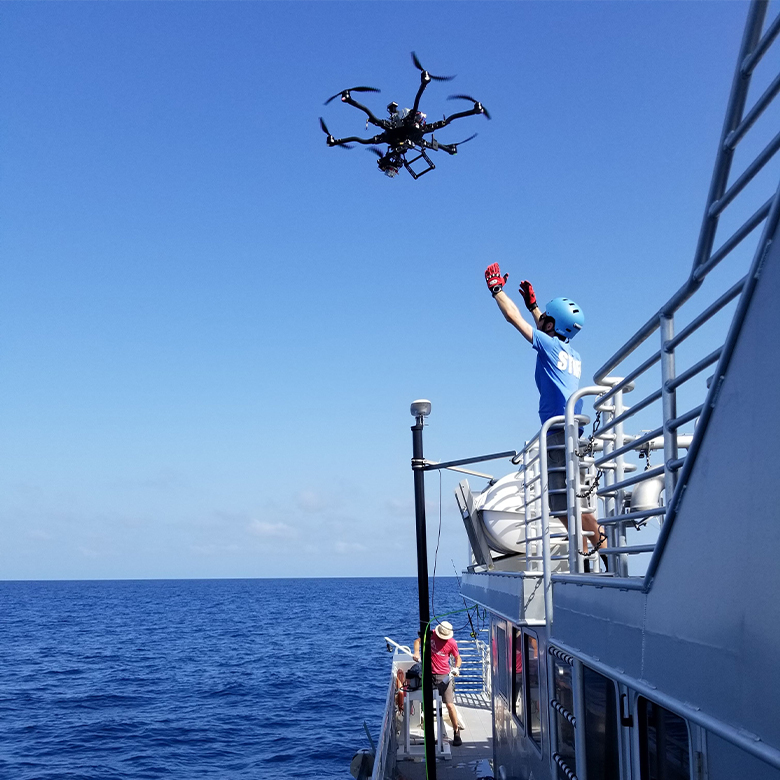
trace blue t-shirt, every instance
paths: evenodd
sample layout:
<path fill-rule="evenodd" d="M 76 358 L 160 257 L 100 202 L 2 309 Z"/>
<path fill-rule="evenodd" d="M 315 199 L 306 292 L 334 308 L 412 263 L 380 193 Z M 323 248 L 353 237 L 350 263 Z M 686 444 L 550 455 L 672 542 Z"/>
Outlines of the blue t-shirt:
<path fill-rule="evenodd" d="M 535 381 L 540 394 L 539 413 L 542 424 L 551 417 L 564 414 L 566 401 L 578 389 L 581 372 L 581 360 L 579 354 L 566 342 L 535 329 L 533 333 L 532 347 L 538 352 L 535 373 Z M 581 413 L 582 398 L 575 405 L 575 413 Z"/>

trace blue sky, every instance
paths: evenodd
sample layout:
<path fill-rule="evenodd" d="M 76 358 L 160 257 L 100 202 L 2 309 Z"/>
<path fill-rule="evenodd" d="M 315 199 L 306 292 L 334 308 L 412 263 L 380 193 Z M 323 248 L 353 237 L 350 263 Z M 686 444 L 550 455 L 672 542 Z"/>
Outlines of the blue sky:
<path fill-rule="evenodd" d="M 79 578 L 406 575 L 415 573 L 409 402 L 421 396 L 433 401 L 425 454 L 439 460 L 517 448 L 538 428 L 532 350 L 501 318 L 483 283 L 484 266 L 498 260 L 514 284 L 529 277 L 543 301 L 564 294 L 586 310 L 587 326 L 577 340 L 586 379 L 683 281 L 691 264 L 747 5 L 741 2 L 407 2 L 81 3 L 4 3 L 0 8 L 0 253 L 0 578 Z M 438 135 L 446 143 L 479 133 L 454 159 L 439 153 L 436 170 L 420 179 L 383 177 L 366 150 L 327 149 L 317 118 L 322 115 L 336 136 L 365 133 L 363 114 L 326 97 L 360 83 L 383 89 L 365 100 L 381 116 L 388 101 L 410 106 L 420 81 L 410 51 L 433 73 L 458 74 L 454 83 L 430 85 L 421 106 L 433 120 L 454 106 L 444 98 L 455 91 L 476 95 L 494 116 L 463 119 Z M 465 564 L 466 538 L 451 494 L 458 477 L 444 475 L 439 572 Z M 427 479 L 432 548 L 439 516 L 439 478 Z"/>

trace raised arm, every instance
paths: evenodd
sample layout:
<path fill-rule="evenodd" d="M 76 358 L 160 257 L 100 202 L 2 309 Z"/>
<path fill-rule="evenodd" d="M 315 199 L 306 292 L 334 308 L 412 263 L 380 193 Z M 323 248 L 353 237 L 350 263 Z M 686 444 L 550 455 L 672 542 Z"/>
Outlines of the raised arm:
<path fill-rule="evenodd" d="M 506 294 L 503 289 L 509 274 L 501 276 L 499 265 L 495 263 L 488 267 L 485 272 L 486 281 L 497 304 L 505 319 L 518 330 L 530 344 L 533 340 L 533 333 L 534 327 L 523 318 L 517 306 Z"/>
<path fill-rule="evenodd" d="M 529 280 L 523 280 L 519 287 L 519 291 L 523 298 L 526 307 L 534 318 L 535 325 L 538 327 L 542 312 L 538 306 L 537 301 L 533 287 Z"/>

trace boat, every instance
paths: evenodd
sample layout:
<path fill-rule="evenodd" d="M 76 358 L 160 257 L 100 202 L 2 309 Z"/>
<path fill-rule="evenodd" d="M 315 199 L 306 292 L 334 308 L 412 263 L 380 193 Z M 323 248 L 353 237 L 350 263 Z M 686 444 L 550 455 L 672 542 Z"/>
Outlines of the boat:
<path fill-rule="evenodd" d="M 422 631 L 429 630 L 424 491 L 424 473 L 445 468 L 467 472 L 455 493 L 470 545 L 470 564 L 461 576 L 461 596 L 489 613 L 489 630 L 464 649 L 472 658 L 471 684 L 457 688 L 456 702 L 467 726 L 462 747 L 447 744 L 440 703 L 430 691 L 424 698 L 405 679 L 415 660 L 409 647 L 394 646 L 385 710 L 379 739 L 361 773 L 372 780 L 473 777 L 532 780 L 718 780 L 780 778 L 780 518 L 777 506 L 780 374 L 775 340 L 780 322 L 780 202 L 777 171 L 771 167 L 780 145 L 776 122 L 780 76 L 764 78 L 765 90 L 750 88 L 780 32 L 780 16 L 768 22 L 766 1 L 751 0 L 693 262 L 685 283 L 657 308 L 649 303 L 646 320 L 569 400 L 564 415 L 547 420 L 519 450 L 434 463 L 423 456 L 422 429 L 435 418 L 428 400 L 411 404 Z M 550 515 L 547 433 L 564 431 L 566 518 Z M 596 552 L 583 553 L 582 512 L 595 511 L 608 539 Z M 498 478 L 472 470 L 477 462 L 508 461 L 508 473 Z M 759 147 L 742 162 L 735 151 Z"/>

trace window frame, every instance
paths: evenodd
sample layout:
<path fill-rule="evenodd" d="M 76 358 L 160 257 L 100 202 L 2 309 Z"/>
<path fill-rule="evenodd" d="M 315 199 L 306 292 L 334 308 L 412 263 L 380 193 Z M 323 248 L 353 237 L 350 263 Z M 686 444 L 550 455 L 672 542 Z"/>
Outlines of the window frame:
<path fill-rule="evenodd" d="M 526 715 L 526 728 L 525 732 L 527 744 L 532 744 L 541 758 L 543 751 L 543 743 L 545 730 L 543 726 L 544 714 L 542 706 L 543 698 L 543 691 L 546 691 L 547 685 L 542 686 L 542 678 L 546 675 L 547 665 L 543 661 L 540 651 L 540 644 L 538 634 L 533 631 L 522 630 L 523 640 L 524 690 L 525 696 L 524 703 Z M 531 687 L 527 673 L 529 668 L 528 661 L 529 640 L 536 642 L 537 683 L 539 711 L 539 737 L 538 742 L 532 733 L 531 726 Z"/>
<path fill-rule="evenodd" d="M 511 710 L 513 719 L 520 735 L 526 736 L 526 731 L 527 712 L 526 705 L 526 688 L 525 683 L 526 679 L 525 668 L 524 643 L 523 636 L 525 632 L 519 627 L 512 627 L 512 645 L 511 649 L 512 661 L 512 693 Z M 520 685 L 521 686 L 520 695 L 523 707 L 522 718 L 518 717 L 516 711 L 517 698 L 518 694 L 516 687 L 516 661 L 517 645 L 518 641 L 523 666 L 521 674 Z"/>
<path fill-rule="evenodd" d="M 508 669 L 505 662 L 503 669 L 501 663 L 502 659 L 506 662 L 507 658 L 507 635 L 508 629 L 511 624 L 502 619 L 495 619 L 492 625 L 494 636 L 491 636 L 493 647 L 491 647 L 491 660 L 493 663 L 493 673 L 492 686 L 494 694 L 500 695 L 504 700 L 507 707 L 511 709 L 512 702 L 510 701 L 509 692 L 506 685 L 511 685 L 511 681 L 507 679 Z M 501 648 L 500 636 L 499 631 L 503 632 L 503 651 Z M 495 656 L 492 655 L 495 650 Z"/>
<path fill-rule="evenodd" d="M 621 684 L 613 678 L 582 662 L 581 667 L 581 677 L 582 711 L 584 718 L 581 734 L 584 741 L 584 753 L 586 769 L 588 762 L 588 744 L 587 733 L 588 713 L 585 676 L 587 671 L 609 681 L 612 685 L 612 697 L 615 719 L 614 723 L 616 743 L 618 777 L 622 779 L 625 775 L 625 762 L 626 745 L 623 737 L 625 729 L 630 727 L 622 722 Z"/>
<path fill-rule="evenodd" d="M 643 702 L 647 702 L 660 709 L 680 719 L 686 725 L 688 757 L 688 780 L 695 780 L 698 776 L 694 763 L 697 751 L 693 741 L 692 724 L 679 713 L 660 704 L 651 698 L 635 691 L 632 709 L 635 725 L 635 733 L 633 741 L 633 745 L 635 752 L 635 768 L 637 777 L 641 779 L 644 775 L 642 728 L 642 721 L 640 717 L 640 707 Z"/>

